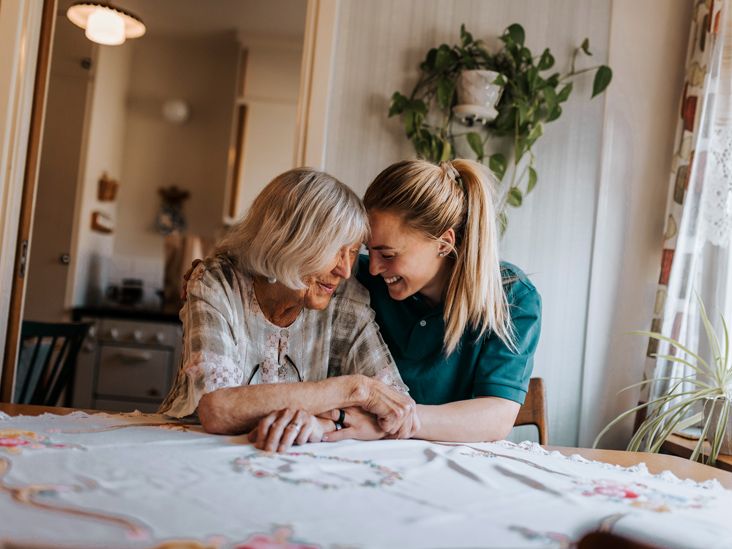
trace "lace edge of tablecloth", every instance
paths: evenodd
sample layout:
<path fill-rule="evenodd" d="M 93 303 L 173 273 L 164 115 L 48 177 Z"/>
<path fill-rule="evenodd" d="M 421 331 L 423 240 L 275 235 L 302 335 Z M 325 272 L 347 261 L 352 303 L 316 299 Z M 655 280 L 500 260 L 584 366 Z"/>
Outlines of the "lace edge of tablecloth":
<path fill-rule="evenodd" d="M 530 441 L 526 441 L 519 443 L 515 443 L 508 441 L 499 441 L 495 443 L 508 448 L 524 450 L 536 454 L 547 455 L 574 462 L 592 464 L 608 470 L 624 471 L 641 474 L 642 476 L 660 479 L 667 482 L 689 486 L 694 486 L 712 490 L 727 490 L 717 479 L 711 479 L 700 482 L 687 478 L 681 479 L 668 469 L 656 474 L 650 472 L 646 464 L 642 462 L 629 467 L 593 460 L 588 459 L 578 454 L 566 455 L 556 450 L 552 451 L 548 451 L 535 442 Z"/>
<path fill-rule="evenodd" d="M 163 418 L 172 422 L 177 422 L 166 416 L 159 414 L 150 414 L 135 410 L 134 412 L 122 413 L 95 412 L 91 413 L 82 411 L 75 411 L 68 414 L 60 414 L 46 413 L 35 415 L 27 415 L 21 414 L 11 415 L 0 411 L 0 422 L 14 418 L 29 418 L 34 417 L 52 420 L 60 420 L 70 418 L 76 419 L 93 417 L 100 418 L 110 418 L 110 419 L 122 417 L 133 418 L 147 417 L 154 418 Z"/>

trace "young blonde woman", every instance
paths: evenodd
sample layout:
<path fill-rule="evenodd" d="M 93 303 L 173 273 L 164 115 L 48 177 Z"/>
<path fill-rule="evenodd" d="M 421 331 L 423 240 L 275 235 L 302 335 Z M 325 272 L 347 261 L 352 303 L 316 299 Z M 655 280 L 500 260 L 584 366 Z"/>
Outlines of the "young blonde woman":
<path fill-rule="evenodd" d="M 465 159 L 436 165 L 419 159 L 396 163 L 380 173 L 367 190 L 364 199 L 370 220 L 369 256 L 360 256 L 357 278 L 368 289 L 378 325 L 416 404 L 421 426 L 413 437 L 430 440 L 491 441 L 508 436 L 527 391 L 540 332 L 541 300 L 536 289 L 519 268 L 499 260 L 498 235 L 492 193 L 493 177 L 483 165 Z M 373 416 L 356 407 L 346 409 L 345 428 L 325 436 L 330 442 L 346 438 L 371 439 L 386 437 Z"/>

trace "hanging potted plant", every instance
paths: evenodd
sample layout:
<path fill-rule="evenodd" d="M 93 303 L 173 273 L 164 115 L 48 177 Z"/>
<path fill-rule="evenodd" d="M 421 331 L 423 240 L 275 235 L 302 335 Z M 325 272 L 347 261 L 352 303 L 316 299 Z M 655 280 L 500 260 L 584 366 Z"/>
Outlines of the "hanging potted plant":
<path fill-rule="evenodd" d="M 702 453 L 704 442 L 708 440 L 710 445 L 707 463 L 714 464 L 720 453 L 732 454 L 732 417 L 730 410 L 732 403 L 732 370 L 729 335 L 727 324 L 722 316 L 722 342 L 716 333 L 703 304 L 699 299 L 700 314 L 711 356 L 711 360 L 706 360 L 698 353 L 691 350 L 678 341 L 656 332 L 633 332 L 666 343 L 674 350 L 668 354 L 656 355 L 657 358 L 684 366 L 688 370 L 684 375 L 652 378 L 622 389 L 625 390 L 658 382 L 669 382 L 670 389 L 663 395 L 652 400 L 634 407 L 621 414 L 608 424 L 598 435 L 593 444 L 595 448 L 601 438 L 614 426 L 623 420 L 645 409 L 647 414 L 628 444 L 627 450 L 658 452 L 671 434 L 697 424 L 701 424 L 701 434 L 689 459 L 696 461 Z"/>
<path fill-rule="evenodd" d="M 525 46 L 525 31 L 520 24 L 511 24 L 500 37 L 503 47 L 493 54 L 462 25 L 460 31 L 460 43 L 452 46 L 446 44 L 430 49 L 420 67 L 420 77 L 409 96 L 396 91 L 391 98 L 389 116 L 401 116 L 407 138 L 411 141 L 418 156 L 436 162 L 450 160 L 456 157 L 456 149 L 464 156 L 471 152 L 479 162 L 487 163 L 500 182 L 499 219 L 503 231 L 507 223 L 506 206 L 519 207 L 538 182 L 533 146 L 543 134 L 545 124 L 560 118 L 563 104 L 572 92 L 574 78 L 586 72 L 594 72 L 592 98 L 602 93 L 612 80 L 612 70 L 605 65 L 576 69 L 576 62 L 580 55 L 592 56 L 587 38 L 574 50 L 569 71 L 564 74 L 557 72 L 545 73 L 554 67 L 555 59 L 548 47 L 538 56 Z M 507 151 L 492 150 L 496 146 L 494 137 L 508 141 Z"/>

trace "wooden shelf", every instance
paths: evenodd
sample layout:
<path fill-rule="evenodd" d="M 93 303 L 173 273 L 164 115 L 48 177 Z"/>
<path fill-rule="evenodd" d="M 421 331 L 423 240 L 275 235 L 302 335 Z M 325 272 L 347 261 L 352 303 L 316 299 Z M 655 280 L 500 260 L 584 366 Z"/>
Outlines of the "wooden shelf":
<path fill-rule="evenodd" d="M 662 447 L 662 451 L 669 454 L 678 456 L 689 459 L 696 445 L 697 441 L 676 435 L 671 435 L 664 443 Z M 720 469 L 728 471 L 732 471 L 732 455 L 724 454 L 720 454 L 714 466 Z M 705 442 L 702 450 L 705 456 L 708 456 L 710 448 L 709 443 Z"/>

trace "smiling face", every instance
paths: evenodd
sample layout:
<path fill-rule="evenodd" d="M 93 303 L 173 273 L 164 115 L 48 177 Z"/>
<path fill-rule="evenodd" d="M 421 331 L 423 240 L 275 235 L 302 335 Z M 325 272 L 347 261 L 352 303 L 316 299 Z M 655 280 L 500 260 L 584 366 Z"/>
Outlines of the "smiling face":
<path fill-rule="evenodd" d="M 321 271 L 307 276 L 303 280 L 308 287 L 303 291 L 303 306 L 308 309 L 322 310 L 327 307 L 333 294 L 341 281 L 350 277 L 353 265 L 358 255 L 360 243 L 353 243 L 352 245 L 342 247 L 328 266 Z"/>
<path fill-rule="evenodd" d="M 403 300 L 417 293 L 421 294 L 434 303 L 441 302 L 452 264 L 446 253 L 450 250 L 450 245 L 454 240 L 454 233 L 451 229 L 441 236 L 442 241 L 434 239 L 408 226 L 398 214 L 374 210 L 369 212 L 369 219 L 371 227 L 371 236 L 368 242 L 370 273 L 383 277 L 391 297 L 396 300 Z"/>

